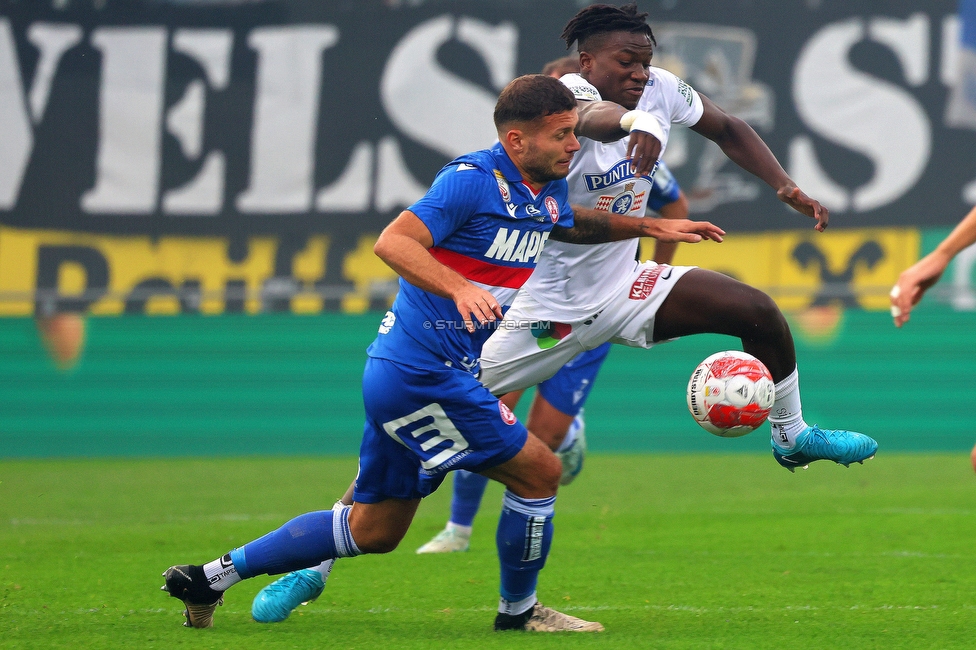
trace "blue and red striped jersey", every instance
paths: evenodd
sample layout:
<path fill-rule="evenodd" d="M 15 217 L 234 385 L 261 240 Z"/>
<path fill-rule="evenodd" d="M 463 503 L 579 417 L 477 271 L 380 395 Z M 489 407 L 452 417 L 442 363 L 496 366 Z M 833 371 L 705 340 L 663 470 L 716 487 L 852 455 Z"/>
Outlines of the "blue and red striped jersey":
<path fill-rule="evenodd" d="M 427 193 L 409 208 L 429 229 L 434 244 L 429 253 L 438 261 L 494 295 L 503 309 L 507 308 L 536 265 L 553 225 L 572 227 L 573 219 L 565 180 L 551 181 L 537 193 L 528 186 L 500 144 L 491 148 L 460 156 L 439 172 Z M 468 334 L 453 301 L 425 291 L 400 278 L 400 292 L 384 318 L 377 338 L 368 350 L 368 355 L 414 365 L 444 363 L 476 372 L 482 345 L 494 329 L 493 323 Z"/>

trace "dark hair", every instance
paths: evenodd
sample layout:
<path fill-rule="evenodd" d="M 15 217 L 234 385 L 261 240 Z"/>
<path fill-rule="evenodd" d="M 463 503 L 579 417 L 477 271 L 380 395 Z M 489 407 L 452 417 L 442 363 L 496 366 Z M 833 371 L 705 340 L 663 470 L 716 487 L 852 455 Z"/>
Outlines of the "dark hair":
<path fill-rule="evenodd" d="M 575 73 L 579 73 L 579 61 L 577 56 L 565 56 L 549 62 L 542 68 L 541 73 L 545 75 L 558 77 L 564 74 Z M 558 76 L 553 74 L 559 72 Z"/>
<path fill-rule="evenodd" d="M 607 33 L 620 31 L 646 34 L 653 45 L 657 45 L 650 26 L 646 22 L 648 13 L 638 13 L 636 2 L 620 7 L 604 4 L 594 4 L 579 11 L 567 24 L 560 37 L 566 42 L 567 50 L 576 41 L 578 51 L 585 49 L 587 41 L 593 37 Z"/>
<path fill-rule="evenodd" d="M 575 96 L 563 83 L 552 77 L 540 74 L 531 74 L 518 77 L 507 85 L 498 98 L 494 111 L 494 122 L 497 129 L 501 129 L 502 125 L 513 123 L 528 123 L 552 114 L 573 110 L 577 106 Z"/>

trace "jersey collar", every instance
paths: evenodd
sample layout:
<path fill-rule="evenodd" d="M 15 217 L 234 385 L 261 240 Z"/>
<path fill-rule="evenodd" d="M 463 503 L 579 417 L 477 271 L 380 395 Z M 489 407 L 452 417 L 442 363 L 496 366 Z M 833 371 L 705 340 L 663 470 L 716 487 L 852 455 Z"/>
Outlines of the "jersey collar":
<path fill-rule="evenodd" d="M 524 179 L 499 141 L 490 150 L 499 170 L 508 182 L 519 183 Z"/>

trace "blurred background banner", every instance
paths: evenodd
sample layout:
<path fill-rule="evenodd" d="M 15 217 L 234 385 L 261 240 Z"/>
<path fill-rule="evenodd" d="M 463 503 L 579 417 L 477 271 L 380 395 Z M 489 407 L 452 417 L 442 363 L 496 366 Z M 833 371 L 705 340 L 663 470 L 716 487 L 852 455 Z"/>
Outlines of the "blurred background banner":
<path fill-rule="evenodd" d="M 420 196 L 447 160 L 493 143 L 492 109 L 506 82 L 567 52 L 557 36 L 582 3 L 575 0 L 0 0 L 0 456 L 356 453 L 362 430 L 361 373 L 367 347 L 396 289 L 396 275 L 371 252 L 379 230 Z M 776 200 L 773 191 L 728 161 L 714 145 L 684 129 L 674 129 L 665 158 L 689 198 L 693 217 L 709 219 L 730 232 L 724 244 L 681 245 L 674 262 L 713 268 L 764 289 L 786 310 L 796 340 L 807 421 L 862 430 L 878 439 L 884 450 L 968 450 L 976 393 L 962 389 L 976 364 L 976 246 L 961 252 L 903 330 L 892 327 L 886 295 L 900 272 L 935 247 L 976 200 L 976 1 L 812 0 L 642 0 L 658 40 L 653 64 L 667 68 L 755 128 L 805 192 L 832 208 L 830 227 L 823 235 Z M 586 410 L 592 448 L 605 451 L 769 451 L 765 431 L 731 441 L 710 436 L 694 424 L 683 403 L 688 376 L 702 357 L 739 344 L 727 337 L 699 335 L 646 351 L 619 347 L 611 355 Z"/>
<path fill-rule="evenodd" d="M 370 253 L 376 235 L 399 211 L 421 196 L 439 168 L 454 156 L 492 143 L 491 114 L 497 93 L 509 80 L 566 53 L 557 35 L 582 4 L 574 1 L 300 0 L 230 1 L 0 0 L 0 316 L 75 310 L 98 314 L 361 311 L 384 308 L 395 289 L 395 276 Z M 822 304 L 826 296 L 847 307 L 880 308 L 898 270 L 917 259 L 929 228 L 952 225 L 976 202 L 976 120 L 965 120 L 966 95 L 953 90 L 971 58 L 956 1 L 792 0 L 741 2 L 665 0 L 639 4 L 650 13 L 658 44 L 654 60 L 754 126 L 804 190 L 832 208 L 831 231 L 814 237 L 809 222 L 782 207 L 768 187 L 730 163 L 714 145 L 682 128 L 674 132 L 665 158 L 690 199 L 693 216 L 710 219 L 737 237 L 762 244 L 764 255 L 723 256 L 724 269 L 800 306 Z M 690 248 L 681 262 L 706 264 L 717 246 Z M 754 260 L 768 258 L 767 271 L 756 272 Z"/>

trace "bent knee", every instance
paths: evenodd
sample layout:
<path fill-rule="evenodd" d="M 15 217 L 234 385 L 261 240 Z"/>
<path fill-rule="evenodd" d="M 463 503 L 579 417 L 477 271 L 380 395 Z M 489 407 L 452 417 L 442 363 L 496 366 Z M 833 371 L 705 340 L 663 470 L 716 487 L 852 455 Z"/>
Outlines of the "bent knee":
<path fill-rule="evenodd" d="M 547 496 L 555 495 L 558 490 L 560 480 L 562 473 L 562 465 L 560 459 L 554 454 L 546 455 L 546 461 L 539 464 L 533 478 L 531 485 L 533 491 L 539 494 L 538 498 L 543 498 Z"/>
<path fill-rule="evenodd" d="M 755 290 L 748 304 L 748 319 L 756 327 L 770 335 L 782 334 L 788 331 L 789 327 L 784 315 L 773 299 L 763 291 Z"/>

